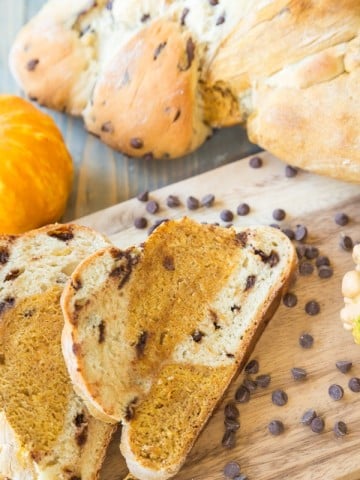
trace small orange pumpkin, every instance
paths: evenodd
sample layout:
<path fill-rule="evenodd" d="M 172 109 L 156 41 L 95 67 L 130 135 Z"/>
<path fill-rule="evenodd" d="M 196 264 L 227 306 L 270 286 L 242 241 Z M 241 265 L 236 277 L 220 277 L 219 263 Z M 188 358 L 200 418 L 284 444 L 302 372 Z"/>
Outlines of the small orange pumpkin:
<path fill-rule="evenodd" d="M 65 209 L 67 200 L 72 187 L 73 171 L 73 163 L 59 130 L 52 118 L 35 107 L 29 102 L 19 97 L 11 95 L 0 95 L 0 233 L 17 234 L 59 220 Z"/>

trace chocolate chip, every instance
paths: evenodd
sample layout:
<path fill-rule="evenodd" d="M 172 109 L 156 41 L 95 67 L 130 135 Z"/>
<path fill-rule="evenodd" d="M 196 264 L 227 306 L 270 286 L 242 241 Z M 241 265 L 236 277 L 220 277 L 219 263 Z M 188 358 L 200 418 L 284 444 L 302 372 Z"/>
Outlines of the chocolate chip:
<path fill-rule="evenodd" d="M 272 403 L 275 405 L 279 406 L 283 406 L 288 402 L 288 398 L 287 394 L 283 390 L 279 389 L 272 391 Z"/>
<path fill-rule="evenodd" d="M 131 147 L 135 149 L 139 149 L 143 148 L 144 145 L 142 139 L 138 138 L 139 137 L 135 137 L 130 139 L 130 143 Z"/>
<path fill-rule="evenodd" d="M 113 0 L 107 0 L 106 5 L 106 9 L 108 10 L 112 10 L 113 6 Z"/>
<path fill-rule="evenodd" d="M 185 24 L 186 18 L 190 10 L 188 9 L 190 8 L 184 8 L 181 15 L 180 20 L 181 27 L 182 26 L 186 25 Z"/>
<path fill-rule="evenodd" d="M 300 241 L 304 241 L 306 238 L 308 234 L 307 228 L 303 225 L 297 225 L 296 228 L 295 233 L 294 231 L 295 240 Z"/>
<path fill-rule="evenodd" d="M 235 304 L 230 307 L 231 312 L 235 312 L 235 311 L 239 312 L 241 310 L 241 306 Z"/>
<path fill-rule="evenodd" d="M 250 393 L 248 389 L 243 385 L 241 385 L 239 386 L 235 393 L 235 400 L 239 403 L 245 403 L 249 401 L 250 399 Z"/>
<path fill-rule="evenodd" d="M 206 207 L 210 207 L 214 204 L 215 198 L 216 197 L 212 194 L 206 194 L 201 200 L 201 205 Z"/>
<path fill-rule="evenodd" d="M 270 375 L 266 374 L 260 374 L 262 375 L 258 375 L 255 379 L 255 381 L 258 387 L 263 388 L 264 388 L 268 387 L 271 381 L 271 379 Z"/>
<path fill-rule="evenodd" d="M 135 411 L 135 407 L 138 400 L 136 396 L 135 398 L 134 398 L 130 401 L 126 407 L 125 412 L 125 420 L 129 421 L 130 420 L 134 417 Z"/>
<path fill-rule="evenodd" d="M 138 338 L 138 340 L 135 346 L 137 355 L 139 359 L 140 358 L 143 357 L 146 344 L 149 336 L 148 332 L 144 331 L 145 332 L 141 332 Z"/>
<path fill-rule="evenodd" d="M 252 359 L 245 367 L 245 369 L 244 369 L 247 374 L 254 374 L 258 373 L 259 369 L 259 364 L 257 360 L 256 359 Z"/>
<path fill-rule="evenodd" d="M 170 271 L 174 271 L 175 269 L 174 260 L 172 256 L 165 256 L 163 260 L 163 265 L 166 270 Z"/>
<path fill-rule="evenodd" d="M 229 419 L 236 420 L 239 416 L 239 411 L 237 407 L 234 402 L 230 402 L 226 404 L 224 410 L 225 417 Z"/>
<path fill-rule="evenodd" d="M 280 260 L 278 253 L 274 251 L 272 251 L 269 256 L 268 258 L 268 262 L 271 268 L 272 268 L 278 264 Z"/>
<path fill-rule="evenodd" d="M 308 315 L 313 316 L 319 314 L 320 310 L 320 306 L 318 302 L 314 300 L 310 300 L 312 301 L 307 302 L 305 306 L 305 310 Z"/>
<path fill-rule="evenodd" d="M 246 283 L 244 291 L 246 291 L 252 288 L 255 284 L 256 280 L 256 276 L 254 275 L 249 275 L 246 280 Z"/>
<path fill-rule="evenodd" d="M 87 424 L 83 424 L 83 425 L 80 430 L 78 430 L 75 434 L 75 439 L 78 446 L 82 446 L 86 443 L 88 436 L 88 428 Z"/>
<path fill-rule="evenodd" d="M 154 200 L 149 200 L 146 205 L 146 209 L 149 213 L 154 214 L 156 214 L 159 210 L 159 204 Z"/>
<path fill-rule="evenodd" d="M 319 433 L 323 432 L 325 425 L 324 421 L 321 417 L 317 417 L 317 415 L 311 422 L 310 426 L 311 430 L 315 433 Z"/>
<path fill-rule="evenodd" d="M 195 44 L 190 36 L 187 41 L 186 48 L 187 62 L 188 60 L 187 69 L 189 69 L 190 68 L 195 57 Z"/>
<path fill-rule="evenodd" d="M 74 235 L 69 227 L 69 229 L 64 228 L 64 229 L 55 230 L 48 232 L 47 231 L 47 235 L 53 238 L 55 238 L 61 241 L 66 242 L 72 239 L 73 239 Z"/>
<path fill-rule="evenodd" d="M 226 464 L 224 468 L 224 475 L 229 478 L 234 479 L 234 477 L 235 477 L 240 474 L 240 467 L 238 463 L 234 461 L 231 461 Z"/>
<path fill-rule="evenodd" d="M 14 306 L 15 302 L 15 298 L 13 297 L 7 297 L 2 301 L 0 303 L 0 314 Z"/>
<path fill-rule="evenodd" d="M 142 192 L 137 195 L 137 199 L 142 202 L 147 202 L 149 198 L 149 192 L 147 191 L 143 191 L 145 192 Z"/>
<path fill-rule="evenodd" d="M 236 436 L 235 431 L 227 429 L 226 430 L 222 439 L 222 446 L 226 448 L 231 449 L 235 447 L 236 443 Z"/>
<path fill-rule="evenodd" d="M 275 209 L 272 214 L 272 215 L 274 219 L 275 220 L 279 221 L 283 220 L 286 216 L 286 212 L 282 209 Z"/>
<path fill-rule="evenodd" d="M 284 431 L 284 424 L 279 420 L 272 420 L 268 425 L 268 429 L 271 434 L 275 436 L 277 436 L 283 433 Z"/>
<path fill-rule="evenodd" d="M 144 217 L 136 217 L 134 220 L 134 226 L 138 229 L 143 229 L 147 227 L 147 223 L 148 223 L 146 218 Z"/>
<path fill-rule="evenodd" d="M 160 219 L 155 221 L 153 225 L 148 229 L 148 233 L 149 235 L 158 227 L 163 223 L 169 220 L 165 218 L 164 219 Z"/>
<path fill-rule="evenodd" d="M 307 276 L 312 274 L 314 270 L 314 269 L 313 265 L 309 262 L 305 261 L 299 263 L 299 274 L 303 276 Z"/>
<path fill-rule="evenodd" d="M 255 391 L 256 391 L 257 387 L 257 383 L 254 381 L 248 378 L 246 378 L 245 380 L 244 378 L 243 384 L 250 392 L 251 393 Z"/>
<path fill-rule="evenodd" d="M 5 264 L 8 262 L 10 254 L 8 248 L 5 247 L 1 247 L 0 250 L 0 264 L 4 265 Z"/>
<path fill-rule="evenodd" d="M 305 254 L 307 247 L 304 245 L 300 245 L 296 246 L 296 251 L 298 258 L 298 259 L 302 259 L 305 255 Z"/>
<path fill-rule="evenodd" d="M 349 389 L 353 392 L 357 393 L 360 392 L 360 378 L 354 377 L 353 377 L 349 380 L 348 385 Z"/>
<path fill-rule="evenodd" d="M 318 272 L 319 277 L 323 279 L 325 279 L 329 278 L 333 275 L 333 271 L 332 267 L 326 265 L 322 265 L 324 266 L 319 267 Z"/>
<path fill-rule="evenodd" d="M 209 4 L 212 6 L 214 6 L 218 5 L 219 1 L 220 0 L 209 0 Z"/>
<path fill-rule="evenodd" d="M 5 276 L 4 281 L 11 281 L 17 278 L 22 272 L 21 270 L 17 269 L 13 269 Z"/>
<path fill-rule="evenodd" d="M 305 250 L 305 257 L 308 259 L 314 259 L 318 257 L 319 255 L 319 251 L 317 247 L 313 246 L 307 246 Z"/>
<path fill-rule="evenodd" d="M 114 127 L 111 121 L 107 121 L 101 125 L 101 131 L 107 133 L 113 133 L 114 131 Z"/>
<path fill-rule="evenodd" d="M 315 263 L 316 267 L 326 266 L 330 266 L 330 261 L 328 257 L 326 256 L 320 256 L 316 259 Z"/>
<path fill-rule="evenodd" d="M 141 18 L 142 19 L 140 19 L 142 23 L 144 23 L 150 19 L 150 14 L 146 13 L 144 13 Z"/>
<path fill-rule="evenodd" d="M 225 16 L 224 14 L 220 16 L 219 16 L 216 21 L 216 24 L 217 26 L 222 24 L 225 23 Z"/>
<path fill-rule="evenodd" d="M 169 195 L 166 200 L 166 205 L 170 208 L 175 208 L 179 206 L 180 206 L 180 201 L 178 197 L 173 195 Z"/>
<path fill-rule="evenodd" d="M 27 62 L 26 67 L 28 71 L 34 71 L 38 65 L 39 63 L 39 59 L 32 59 Z"/>
<path fill-rule="evenodd" d="M 142 158 L 146 161 L 150 161 L 154 159 L 154 156 L 152 152 L 146 152 L 143 156 Z"/>
<path fill-rule="evenodd" d="M 297 304 L 297 297 L 294 293 L 288 292 L 290 293 L 286 293 L 283 298 L 283 302 L 286 307 L 291 308 L 295 307 Z"/>
<path fill-rule="evenodd" d="M 335 218 L 334 216 L 335 223 L 341 226 L 344 226 L 348 224 L 349 220 L 349 218 L 347 214 L 343 213 L 336 213 Z"/>
<path fill-rule="evenodd" d="M 270 223 L 272 224 L 269 224 L 269 226 L 276 229 L 280 229 L 280 225 L 274 223 Z"/>
<path fill-rule="evenodd" d="M 287 165 L 285 168 L 285 176 L 289 178 L 295 177 L 296 176 L 298 172 L 297 168 L 290 166 L 292 165 Z"/>
<path fill-rule="evenodd" d="M 153 59 L 154 61 L 157 60 L 158 57 L 164 48 L 166 47 L 167 43 L 168 42 L 161 42 L 156 48 L 154 52 Z M 134 147 L 137 148 L 142 148 L 140 147 Z"/>
<path fill-rule="evenodd" d="M 195 210 L 199 208 L 199 200 L 196 198 L 192 196 L 189 196 L 186 200 L 187 208 L 190 210 Z"/>
<path fill-rule="evenodd" d="M 345 422 L 341 421 L 337 421 L 334 425 L 334 433 L 336 437 L 341 437 L 347 434 L 347 426 Z"/>
<path fill-rule="evenodd" d="M 352 251 L 353 247 L 353 241 L 351 237 L 346 235 L 343 236 L 342 235 L 339 244 L 342 249 L 346 251 Z"/>
<path fill-rule="evenodd" d="M 98 343 L 102 344 L 105 340 L 105 323 L 102 319 L 100 323 L 98 326 L 99 332 Z"/>
<path fill-rule="evenodd" d="M 237 420 L 228 418 L 225 418 L 224 423 L 226 429 L 229 430 L 234 431 L 234 432 L 240 428 L 240 424 Z"/>
<path fill-rule="evenodd" d="M 289 228 L 285 228 L 281 230 L 290 240 L 294 240 L 295 236 L 295 234 L 293 230 Z"/>
<path fill-rule="evenodd" d="M 295 381 L 301 381 L 306 379 L 307 375 L 307 373 L 305 369 L 297 367 L 295 367 L 291 369 L 291 373 Z"/>
<path fill-rule="evenodd" d="M 243 247 L 245 247 L 247 243 L 248 235 L 246 231 L 242 231 L 235 234 L 235 242 Z"/>
<path fill-rule="evenodd" d="M 193 339 L 196 343 L 199 343 L 202 339 L 205 334 L 199 330 L 195 330 L 191 335 Z"/>
<path fill-rule="evenodd" d="M 329 396 L 335 401 L 339 401 L 343 396 L 344 392 L 342 387 L 341 386 L 336 384 L 333 384 L 329 386 L 328 392 Z"/>
<path fill-rule="evenodd" d="M 311 348 L 313 345 L 314 340 L 312 336 L 306 332 L 299 337 L 299 343 L 302 348 L 307 349 Z"/>
<path fill-rule="evenodd" d="M 231 210 L 227 209 L 225 209 L 220 212 L 220 219 L 225 222 L 230 222 L 233 220 L 234 216 Z"/>
<path fill-rule="evenodd" d="M 305 425 L 310 425 L 313 420 L 313 419 L 317 417 L 316 411 L 312 409 L 308 409 L 302 416 L 300 422 Z"/>
<path fill-rule="evenodd" d="M 347 373 L 352 367 L 352 362 L 350 361 L 342 360 L 336 362 L 336 368 L 342 373 Z"/>
<path fill-rule="evenodd" d="M 262 167 L 263 163 L 262 159 L 260 157 L 256 156 L 255 156 L 251 158 L 250 158 L 249 162 L 249 166 L 252 168 L 257 169 Z"/>
<path fill-rule="evenodd" d="M 246 203 L 242 203 L 238 205 L 237 210 L 237 214 L 240 216 L 245 216 L 249 214 L 250 210 L 250 208 L 248 204 Z"/>

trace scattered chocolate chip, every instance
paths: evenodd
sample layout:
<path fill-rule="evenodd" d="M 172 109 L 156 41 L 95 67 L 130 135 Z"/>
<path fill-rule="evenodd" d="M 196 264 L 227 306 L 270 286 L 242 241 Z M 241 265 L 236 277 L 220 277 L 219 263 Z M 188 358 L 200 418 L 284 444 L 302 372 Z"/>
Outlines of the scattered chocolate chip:
<path fill-rule="evenodd" d="M 159 204 L 154 200 L 149 200 L 146 205 L 146 211 L 152 214 L 156 214 L 159 210 Z"/>
<path fill-rule="evenodd" d="M 342 360 L 336 362 L 336 368 L 342 373 L 347 373 L 352 367 L 352 362 L 350 361 Z"/>
<path fill-rule="evenodd" d="M 287 394 L 283 390 L 279 389 L 272 391 L 272 403 L 275 405 L 279 406 L 283 406 L 288 402 L 288 398 Z"/>
<path fill-rule="evenodd" d="M 246 291 L 252 288 L 255 284 L 256 280 L 256 276 L 254 275 L 249 275 L 246 280 L 246 283 L 244 291 Z"/>
<path fill-rule="evenodd" d="M 201 205 L 206 207 L 210 207 L 214 204 L 215 198 L 216 197 L 212 194 L 206 194 L 201 200 Z"/>
<path fill-rule="evenodd" d="M 4 281 L 11 281 L 17 278 L 22 272 L 21 270 L 17 269 L 13 269 L 5 276 Z"/>
<path fill-rule="evenodd" d="M 273 223 L 271 224 L 269 224 L 269 226 L 276 229 L 280 229 L 280 225 Z"/>
<path fill-rule="evenodd" d="M 334 433 L 336 437 L 341 437 L 347 434 L 347 426 L 345 422 L 341 421 L 337 421 L 334 425 Z"/>
<path fill-rule="evenodd" d="M 205 334 L 199 330 L 195 330 L 191 335 L 193 339 L 196 343 L 199 343 L 202 339 Z"/>
<path fill-rule="evenodd" d="M 344 392 L 342 387 L 341 386 L 336 384 L 333 384 L 329 386 L 328 392 L 329 396 L 335 401 L 339 401 L 343 396 Z"/>
<path fill-rule="evenodd" d="M 283 302 L 286 307 L 291 308 L 295 307 L 297 304 L 297 296 L 293 293 L 289 292 L 285 294 L 283 298 Z"/>
<path fill-rule="evenodd" d="M 257 374 L 259 370 L 259 363 L 256 359 L 252 359 L 245 367 L 245 373 L 250 374 Z"/>
<path fill-rule="evenodd" d="M 250 393 L 248 389 L 243 385 L 241 385 L 239 386 L 235 393 L 235 400 L 239 403 L 245 403 L 249 401 L 250 399 Z"/>
<path fill-rule="evenodd" d="M 265 388 L 268 387 L 271 381 L 271 378 L 269 374 L 260 374 L 262 375 L 258 375 L 255 379 L 256 385 L 261 388 Z"/>
<path fill-rule="evenodd" d="M 147 202 L 149 198 L 149 192 L 147 191 L 143 191 L 145 192 L 142 192 L 137 195 L 137 199 L 142 202 Z"/>
<path fill-rule="evenodd" d="M 280 260 L 278 253 L 274 251 L 272 251 L 269 256 L 268 258 L 268 262 L 271 268 L 272 268 L 278 264 Z"/>
<path fill-rule="evenodd" d="M 340 212 L 342 213 L 336 213 L 335 218 L 334 216 L 335 223 L 341 226 L 344 226 L 348 224 L 349 220 L 349 218 L 347 214 Z"/>
<path fill-rule="evenodd" d="M 325 425 L 324 420 L 320 417 L 317 416 L 311 421 L 310 426 L 311 430 L 315 433 L 319 433 L 323 432 Z"/>
<path fill-rule="evenodd" d="M 236 420 L 239 416 L 239 411 L 237 407 L 234 402 L 230 402 L 226 404 L 224 410 L 225 417 L 229 419 Z"/>
<path fill-rule="evenodd" d="M 262 159 L 260 157 L 256 156 L 255 156 L 251 158 L 250 158 L 249 162 L 249 166 L 252 168 L 257 169 L 262 167 L 263 163 Z"/>
<path fill-rule="evenodd" d="M 1 247 L 0 250 L 0 264 L 4 265 L 5 264 L 8 262 L 10 254 L 8 248 L 5 247 Z"/>
<path fill-rule="evenodd" d="M 32 59 L 27 62 L 26 67 L 28 71 L 34 71 L 38 65 L 39 63 L 39 59 Z"/>
<path fill-rule="evenodd" d="M 320 310 L 320 306 L 318 302 L 314 300 L 310 300 L 312 301 L 307 302 L 305 306 L 305 310 L 308 315 L 313 316 L 319 314 Z"/>
<path fill-rule="evenodd" d="M 88 428 L 87 424 L 83 424 L 83 426 L 76 432 L 75 437 L 76 442 L 78 446 L 82 446 L 86 443 L 88 436 Z"/>
<path fill-rule="evenodd" d="M 352 251 L 353 247 L 353 241 L 351 237 L 347 235 L 343 235 L 345 236 L 341 236 L 339 244 L 342 249 L 346 251 Z"/>
<path fill-rule="evenodd" d="M 166 47 L 167 43 L 168 42 L 161 42 L 156 48 L 154 52 L 153 59 L 154 61 L 157 60 L 158 57 L 164 48 Z M 140 147 L 134 147 L 137 148 L 142 148 Z"/>
<path fill-rule="evenodd" d="M 166 200 L 166 205 L 170 208 L 175 208 L 179 206 L 180 206 L 180 201 L 178 197 L 173 195 L 169 195 Z"/>
<path fill-rule="evenodd" d="M 99 333 L 98 342 L 100 344 L 104 342 L 105 340 L 105 323 L 102 319 L 98 326 Z"/>
<path fill-rule="evenodd" d="M 143 148 L 144 145 L 142 139 L 138 138 L 139 137 L 135 137 L 130 139 L 130 143 L 131 147 L 135 149 L 139 149 Z"/>
<path fill-rule="evenodd" d="M 187 61 L 188 61 L 187 68 L 188 69 L 190 68 L 195 57 L 195 44 L 190 36 L 187 41 L 186 47 Z"/>
<path fill-rule="evenodd" d="M 241 306 L 235 304 L 230 307 L 231 311 L 232 312 L 239 311 L 241 310 Z"/>
<path fill-rule="evenodd" d="M 297 225 L 296 228 L 295 233 L 294 231 L 295 240 L 300 241 L 304 241 L 306 238 L 308 234 L 307 228 L 303 225 Z"/>
<path fill-rule="evenodd" d="M 307 375 L 307 373 L 305 369 L 297 367 L 295 367 L 291 369 L 291 373 L 295 381 L 301 381 L 306 379 Z"/>
<path fill-rule="evenodd" d="M 257 387 L 257 383 L 254 381 L 248 378 L 245 378 L 243 382 L 243 384 L 250 392 L 251 393 L 255 391 L 256 391 Z"/>
<path fill-rule="evenodd" d="M 147 223 L 148 223 L 146 218 L 144 217 L 136 217 L 134 220 L 134 226 L 138 229 L 143 229 L 147 227 Z"/>
<path fill-rule="evenodd" d="M 237 214 L 240 216 L 245 216 L 249 214 L 250 210 L 250 208 L 248 204 L 246 203 L 242 203 L 238 205 L 237 210 Z"/>
<path fill-rule="evenodd" d="M 146 161 L 150 161 L 154 159 L 154 156 L 152 152 L 146 152 L 143 156 L 142 158 Z"/>
<path fill-rule="evenodd" d="M 319 277 L 323 279 L 325 279 L 329 278 L 333 275 L 333 271 L 332 267 L 326 265 L 322 265 L 324 266 L 319 267 L 318 272 Z"/>
<path fill-rule="evenodd" d="M 227 209 L 225 209 L 220 212 L 220 219 L 225 222 L 230 222 L 233 220 L 234 216 L 231 210 Z"/>
<path fill-rule="evenodd" d="M 240 467 L 238 463 L 234 461 L 231 461 L 226 464 L 224 468 L 224 475 L 229 478 L 234 479 L 234 477 L 235 477 L 240 474 Z"/>
<path fill-rule="evenodd" d="M 225 448 L 231 449 L 235 447 L 236 443 L 236 436 L 235 431 L 228 429 L 227 428 L 222 439 L 222 446 Z"/>
<path fill-rule="evenodd" d="M 242 231 L 235 234 L 235 242 L 243 247 L 245 247 L 247 243 L 248 235 L 246 231 Z"/>
<path fill-rule="evenodd" d="M 305 261 L 299 263 L 299 274 L 303 276 L 307 276 L 312 274 L 314 270 L 314 269 L 313 265 L 309 262 Z"/>
<path fill-rule="evenodd" d="M 295 234 L 293 230 L 289 228 L 285 228 L 281 230 L 290 240 L 294 240 L 295 236 Z"/>
<path fill-rule="evenodd" d="M 141 18 L 141 22 L 144 23 L 150 19 L 150 14 L 146 13 L 144 13 Z"/>
<path fill-rule="evenodd" d="M 189 196 L 186 200 L 187 208 L 190 210 L 195 210 L 199 208 L 199 200 L 196 198 L 192 196 Z"/>
<path fill-rule="evenodd" d="M 300 421 L 301 423 L 306 425 L 310 425 L 313 419 L 317 417 L 315 410 L 311 409 L 309 409 L 303 414 Z"/>
<path fill-rule="evenodd" d="M 318 268 L 322 266 L 330 266 L 330 261 L 328 257 L 326 256 L 318 256 L 320 257 L 316 258 L 315 264 Z"/>
<path fill-rule="evenodd" d="M 166 270 L 170 271 L 174 271 L 175 269 L 174 260 L 172 256 L 165 256 L 163 260 L 163 265 Z"/>
<path fill-rule="evenodd" d="M 47 235 L 53 238 L 55 238 L 61 241 L 65 242 L 70 240 L 73 239 L 74 235 L 71 230 L 72 229 L 64 229 L 62 230 L 58 229 L 60 230 L 55 230 L 47 232 Z"/>
<path fill-rule="evenodd" d="M 112 10 L 113 6 L 113 0 L 108 0 L 106 3 L 106 9 L 108 10 Z"/>
<path fill-rule="evenodd" d="M 190 8 L 184 8 L 181 15 L 180 20 L 180 21 L 181 26 L 184 26 L 186 21 L 186 18 L 190 10 L 188 9 Z"/>
<path fill-rule="evenodd" d="M 353 392 L 357 393 L 360 392 L 360 378 L 354 377 L 353 377 L 349 380 L 348 385 L 349 389 Z"/>
<path fill-rule="evenodd" d="M 139 359 L 140 358 L 143 357 L 146 344 L 149 336 L 148 332 L 144 331 L 145 332 L 141 332 L 138 338 L 138 340 L 135 346 L 137 355 Z"/>
<path fill-rule="evenodd" d="M 268 429 L 271 434 L 275 436 L 277 436 L 283 433 L 284 431 L 284 424 L 279 420 L 272 420 L 268 425 Z"/>
<path fill-rule="evenodd" d="M 317 247 L 313 246 L 307 246 L 305 250 L 305 256 L 306 258 L 311 260 L 317 258 L 319 255 L 319 251 Z"/>
<path fill-rule="evenodd" d="M 114 127 L 111 121 L 107 121 L 101 125 L 101 131 L 107 133 L 113 133 L 114 131 Z"/>
<path fill-rule="evenodd" d="M 7 297 L 2 301 L 0 303 L 0 314 L 14 306 L 15 302 L 15 298 L 13 297 Z"/>
<path fill-rule="evenodd" d="M 234 432 L 240 428 L 240 424 L 238 420 L 228 418 L 226 417 L 224 421 L 225 428 L 228 430 L 234 431 Z"/>
<path fill-rule="evenodd" d="M 169 220 L 165 218 L 164 219 L 160 219 L 155 221 L 153 225 L 148 229 L 148 233 L 149 235 L 158 227 L 163 223 Z"/>
<path fill-rule="evenodd" d="M 209 0 L 209 4 L 212 6 L 214 6 L 218 5 L 219 1 L 220 0 Z"/>
<path fill-rule="evenodd" d="M 297 168 L 290 166 L 292 165 L 287 165 L 285 168 L 285 175 L 287 178 L 291 178 L 296 176 L 298 172 Z"/>
<path fill-rule="evenodd" d="M 225 23 L 225 15 L 223 15 L 225 14 L 221 15 L 217 18 L 216 23 L 217 26 L 222 24 Z"/>
<path fill-rule="evenodd" d="M 297 246 L 296 247 L 296 251 L 298 258 L 298 259 L 302 259 L 305 255 L 307 247 L 304 245 L 299 245 Z"/>
<path fill-rule="evenodd" d="M 311 335 L 307 333 L 303 333 L 299 338 L 299 343 L 302 348 L 308 349 L 312 347 L 313 345 L 314 340 L 312 336 L 313 335 Z"/>
<path fill-rule="evenodd" d="M 275 209 L 272 213 L 274 220 L 281 221 L 286 217 L 286 212 L 282 209 Z"/>

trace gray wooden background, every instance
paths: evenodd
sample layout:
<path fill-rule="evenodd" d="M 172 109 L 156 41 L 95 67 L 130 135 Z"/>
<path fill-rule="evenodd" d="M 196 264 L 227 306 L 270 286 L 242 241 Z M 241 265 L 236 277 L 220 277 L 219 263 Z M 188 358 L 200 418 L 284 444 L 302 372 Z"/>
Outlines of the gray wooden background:
<path fill-rule="evenodd" d="M 167 161 L 147 161 L 126 157 L 105 146 L 95 137 L 85 132 L 81 119 L 71 117 L 50 111 L 61 130 L 74 161 L 76 173 L 72 192 L 64 219 L 69 221 L 134 197 L 139 191 L 155 189 L 195 175 L 233 161 L 257 151 L 256 147 L 248 142 L 245 134 L 241 127 L 232 127 L 218 132 L 196 152 L 183 158 Z M 45 2 L 44 0 L 0 0 L 0 29 L 1 33 L 0 54 L 0 93 L 22 93 L 14 81 L 8 67 L 8 54 L 12 43 L 21 26 L 37 12 Z"/>

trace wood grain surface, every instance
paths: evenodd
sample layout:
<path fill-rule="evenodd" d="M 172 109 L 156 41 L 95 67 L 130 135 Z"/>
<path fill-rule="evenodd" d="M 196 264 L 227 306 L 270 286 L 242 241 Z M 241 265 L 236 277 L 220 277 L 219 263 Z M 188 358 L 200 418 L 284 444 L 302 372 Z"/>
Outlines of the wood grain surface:
<path fill-rule="evenodd" d="M 316 268 L 311 276 L 298 276 L 291 289 L 298 297 L 296 308 L 287 308 L 282 303 L 251 356 L 259 361 L 261 373 L 271 374 L 271 385 L 265 389 L 259 389 L 252 395 L 249 403 L 239 405 L 241 427 L 237 434 L 237 443 L 235 449 L 227 450 L 220 445 L 224 430 L 224 405 L 232 398 L 244 377 L 242 373 L 234 382 L 195 445 L 187 461 L 176 478 L 180 480 L 221 480 L 224 466 L 230 460 L 237 461 L 250 480 L 290 479 L 301 480 L 321 479 L 334 480 L 358 480 L 360 476 L 360 394 L 349 391 L 348 380 L 353 376 L 360 376 L 360 347 L 354 344 L 350 333 L 343 330 L 338 314 L 342 307 L 341 280 L 344 273 L 353 267 L 351 254 L 341 249 L 339 243 L 342 234 L 349 234 L 355 241 L 360 240 L 360 190 L 358 186 L 324 178 L 300 171 L 295 178 L 285 178 L 284 165 L 269 154 L 263 153 L 263 168 L 256 170 L 249 167 L 248 160 L 242 160 L 151 193 L 150 198 L 158 201 L 162 209 L 155 215 L 146 214 L 144 203 L 134 199 L 79 220 L 83 224 L 91 226 L 107 234 L 119 246 L 124 247 L 141 242 L 147 237 L 147 231 L 136 230 L 133 226 L 134 217 L 145 215 L 150 225 L 157 219 L 178 217 L 185 214 L 201 221 L 220 222 L 219 212 L 226 207 L 235 212 L 238 203 L 247 202 L 251 208 L 250 215 L 243 217 L 235 215 L 234 221 L 236 225 L 273 223 L 272 213 L 275 208 L 284 208 L 287 216 L 281 223 L 282 227 L 294 228 L 298 224 L 306 225 L 309 232 L 306 242 L 319 248 L 320 254 L 329 256 L 335 274 L 330 279 L 319 279 Z M 102 480 L 124 479 L 127 470 L 118 450 L 119 432 L 110 447 L 102 473 Z M 299 423 L 303 412 L 312 407 L 325 421 L 325 433 L 317 434 Z M 214 206 L 189 212 L 185 206 L 187 195 L 199 197 L 212 192 L 217 196 Z M 279 407 L 272 404 L 271 392 L 279 388 L 287 392 L 289 400 L 286 406 Z M 285 423 L 285 433 L 278 437 L 270 436 L 267 423 L 278 418 Z M 349 433 L 343 439 L 334 438 L 333 427 L 336 420 L 347 422 Z M 328 387 L 334 383 L 341 385 L 345 392 L 342 401 L 333 401 L 328 394 Z M 305 350 L 299 346 L 298 339 L 304 331 L 314 336 L 313 349 Z M 305 368 L 309 375 L 305 382 L 294 382 L 290 372 L 292 367 Z M 314 299 L 320 303 L 321 311 L 315 316 L 306 315 L 304 308 L 306 303 Z M 353 367 L 349 374 L 341 374 L 334 365 L 337 360 L 352 360 Z M 166 197 L 170 194 L 178 195 L 183 205 L 177 209 L 166 208 Z M 333 220 L 336 212 L 346 212 L 350 218 L 348 226 L 340 227 Z"/>
<path fill-rule="evenodd" d="M 100 142 L 97 138 L 84 131 L 82 120 L 42 108 L 52 116 L 61 130 L 74 162 L 75 176 L 72 191 L 63 220 L 68 221 L 118 203 L 133 197 L 138 191 L 158 188 L 228 163 L 260 149 L 249 142 L 244 131 L 241 127 L 228 128 L 216 133 L 202 148 L 190 155 L 170 161 L 148 161 L 130 158 L 114 151 Z M 0 52 L 0 93 L 22 94 L 8 69 L 8 57 L 11 46 L 18 31 L 39 10 L 46 0 L 0 0 L 0 29 L 1 33 Z"/>

